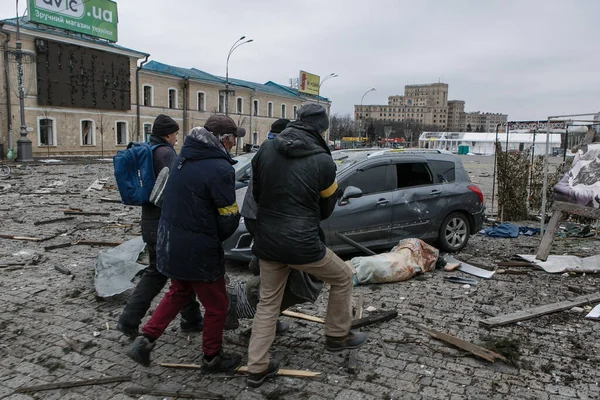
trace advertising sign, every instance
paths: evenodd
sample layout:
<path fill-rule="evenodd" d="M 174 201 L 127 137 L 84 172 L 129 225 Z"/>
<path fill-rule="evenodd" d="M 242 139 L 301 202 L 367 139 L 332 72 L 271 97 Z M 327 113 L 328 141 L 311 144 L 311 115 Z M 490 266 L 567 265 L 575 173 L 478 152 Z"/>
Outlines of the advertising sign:
<path fill-rule="evenodd" d="M 112 42 L 117 42 L 117 4 L 109 0 L 29 0 L 29 15 L 31 21 L 100 38 L 106 39 Z"/>
<path fill-rule="evenodd" d="M 317 96 L 319 95 L 320 77 L 317 75 L 311 74 L 304 71 L 300 71 L 299 82 L 299 92 L 301 92 Z"/>

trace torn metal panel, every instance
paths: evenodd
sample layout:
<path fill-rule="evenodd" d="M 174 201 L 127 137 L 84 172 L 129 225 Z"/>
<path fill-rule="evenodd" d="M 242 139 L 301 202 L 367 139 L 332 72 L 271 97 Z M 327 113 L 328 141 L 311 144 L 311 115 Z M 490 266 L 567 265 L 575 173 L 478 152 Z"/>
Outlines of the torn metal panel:
<path fill-rule="evenodd" d="M 145 244 L 140 236 L 126 242 L 116 247 L 100 251 L 96 260 L 95 287 L 98 295 L 102 297 L 109 297 L 123 292 L 133 287 L 132 280 L 138 272 L 146 267 L 136 262 L 140 254 L 145 249 Z"/>
<path fill-rule="evenodd" d="M 566 255 L 552 255 L 548 256 L 547 260 L 543 261 L 536 259 L 536 255 L 525 255 L 519 254 L 517 256 L 531 263 L 549 273 L 580 272 L 584 272 L 593 273 L 600 272 L 600 255 L 596 255 L 588 257 L 582 258 L 576 256 Z"/>
<path fill-rule="evenodd" d="M 480 268 L 474 266 L 456 259 L 449 255 L 445 255 L 445 261 L 448 263 L 459 263 L 460 265 L 458 269 L 462 272 L 482 278 L 486 279 L 490 279 L 495 275 L 495 271 L 490 271 Z"/>
<path fill-rule="evenodd" d="M 587 314 L 585 318 L 592 319 L 600 319 L 600 305 L 597 305 Z"/>

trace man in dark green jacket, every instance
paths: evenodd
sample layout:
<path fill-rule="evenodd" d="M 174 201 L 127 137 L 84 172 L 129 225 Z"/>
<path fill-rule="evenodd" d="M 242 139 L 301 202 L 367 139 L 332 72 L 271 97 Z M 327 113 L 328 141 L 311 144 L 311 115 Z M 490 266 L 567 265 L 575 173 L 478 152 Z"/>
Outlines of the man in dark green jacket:
<path fill-rule="evenodd" d="M 366 334 L 350 332 L 351 322 L 352 269 L 324 245 L 319 235 L 320 222 L 330 216 L 336 204 L 337 196 L 336 167 L 323 136 L 329 125 L 326 109 L 316 104 L 307 104 L 298 111 L 298 120 L 288 124 L 287 128 L 274 139 L 263 143 L 259 151 L 252 161 L 253 169 L 253 195 L 258 205 L 257 224 L 254 240 L 253 253 L 259 257 L 261 278 L 260 299 L 254 319 L 248 353 L 248 386 L 258 387 L 269 377 L 277 373 L 279 366 L 277 361 L 269 359 L 269 349 L 274 340 L 276 324 L 287 279 L 292 269 L 306 272 L 331 285 L 325 322 L 326 348 L 331 351 L 357 348 L 365 342 Z"/>

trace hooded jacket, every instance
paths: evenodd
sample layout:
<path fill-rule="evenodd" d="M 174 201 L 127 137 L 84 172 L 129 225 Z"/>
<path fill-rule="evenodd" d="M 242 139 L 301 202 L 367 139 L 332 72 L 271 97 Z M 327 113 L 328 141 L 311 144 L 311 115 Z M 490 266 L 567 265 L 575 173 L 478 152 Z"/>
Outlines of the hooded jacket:
<path fill-rule="evenodd" d="M 274 139 L 262 144 L 260 149 L 252 161 L 253 169 L 253 194 L 258 206 L 256 234 L 254 238 L 253 253 L 261 259 L 293 265 L 305 264 L 318 261 L 325 256 L 326 248 L 319 236 L 320 221 L 329 217 L 334 208 L 337 195 L 336 168 L 327 145 L 320 134 L 324 130 L 317 120 L 313 125 L 303 120 L 300 114 L 301 119 L 290 123 L 287 128 Z"/>
<path fill-rule="evenodd" d="M 224 253 L 221 243 L 234 233 L 239 223 L 239 216 L 235 193 L 235 173 L 232 166 L 235 162 L 212 133 L 203 128 L 194 128 L 186 138 L 180 154 L 173 164 L 164 192 L 163 208 L 158 230 L 157 253 L 157 269 L 169 278 L 191 281 L 213 282 L 224 276 Z"/>
<path fill-rule="evenodd" d="M 157 234 L 158 226 L 161 214 L 161 208 L 151 203 L 146 203 L 142 205 L 141 229 L 144 242 L 154 246 L 157 241 Z M 153 160 L 155 176 L 157 176 L 164 167 L 170 167 L 173 160 L 176 156 L 176 151 L 167 141 L 164 137 L 152 134 L 149 141 L 151 146 L 160 145 L 160 146 L 153 150 Z"/>

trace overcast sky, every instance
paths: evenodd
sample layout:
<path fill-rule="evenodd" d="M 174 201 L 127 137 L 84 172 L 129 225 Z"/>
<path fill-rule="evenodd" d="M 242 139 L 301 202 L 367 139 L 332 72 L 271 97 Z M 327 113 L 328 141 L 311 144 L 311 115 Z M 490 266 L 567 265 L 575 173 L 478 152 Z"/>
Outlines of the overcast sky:
<path fill-rule="evenodd" d="M 449 83 L 449 98 L 466 100 L 466 111 L 506 112 L 511 120 L 543 119 L 551 115 L 600 111 L 600 1 L 596 0 L 485 0 L 439 0 L 425 1 L 375 0 L 279 1 L 273 0 L 233 1 L 163 0 L 122 0 L 118 2 L 120 45 L 149 53 L 153 60 L 184 67 L 195 67 L 213 74 L 224 75 L 227 54 L 232 44 L 242 35 L 255 40 L 235 50 L 229 62 L 230 76 L 260 82 L 271 80 L 288 85 L 290 78 L 297 78 L 300 69 L 323 76 L 335 71 L 339 77 L 326 81 L 320 93 L 333 101 L 333 113 L 351 113 L 365 91 L 374 86 L 378 90 L 365 96 L 364 104 L 387 104 L 388 95 L 403 94 L 404 84 L 442 82 Z M 3 0 L 0 5 L 0 18 L 14 17 L 14 0 Z M 20 0 L 21 13 L 27 0 Z"/>

